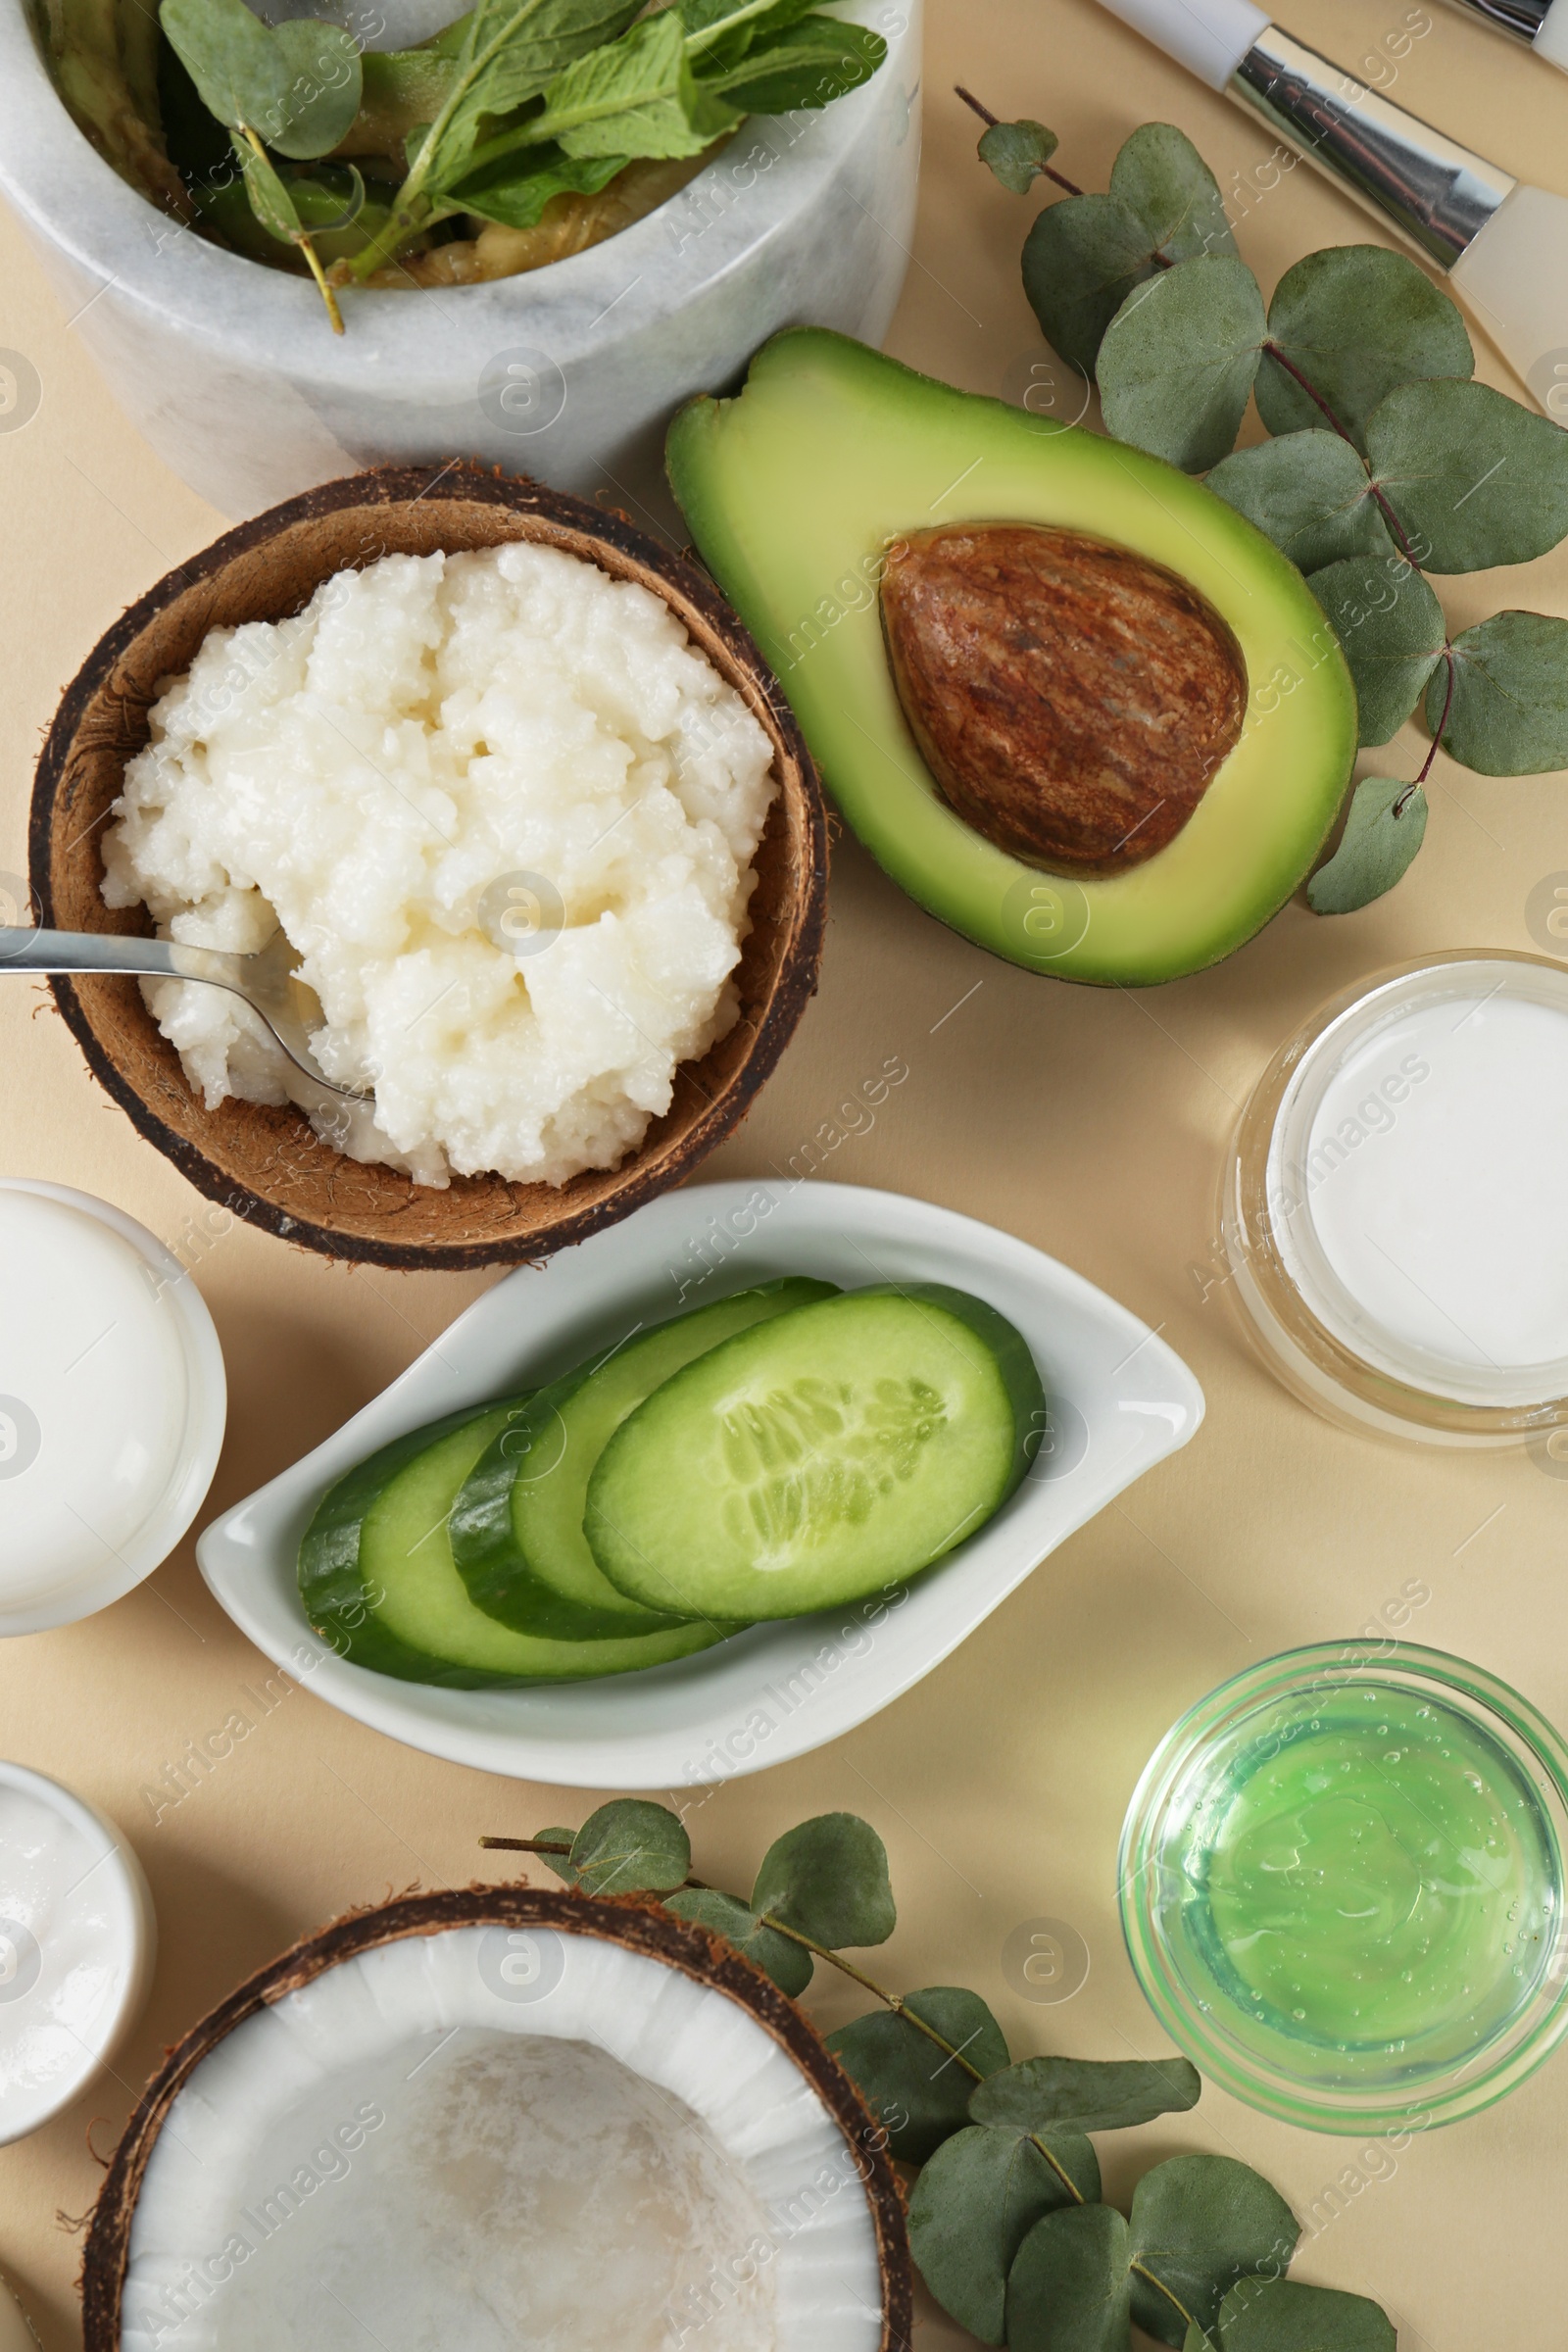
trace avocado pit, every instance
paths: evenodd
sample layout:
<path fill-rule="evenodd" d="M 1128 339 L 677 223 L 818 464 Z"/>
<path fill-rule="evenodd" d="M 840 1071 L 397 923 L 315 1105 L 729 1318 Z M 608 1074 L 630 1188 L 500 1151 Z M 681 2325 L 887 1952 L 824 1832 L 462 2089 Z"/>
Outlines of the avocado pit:
<path fill-rule="evenodd" d="M 908 534 L 889 546 L 881 587 L 881 616 L 890 668 L 905 717 L 943 796 L 957 814 L 992 843 L 1032 865 L 1071 875 L 1114 875 L 1137 866 L 1165 847 L 1186 824 L 1241 734 L 1249 694 L 1242 651 L 1223 619 L 1192 584 L 1149 558 L 1070 530 L 1025 523 L 947 524 Z"/>

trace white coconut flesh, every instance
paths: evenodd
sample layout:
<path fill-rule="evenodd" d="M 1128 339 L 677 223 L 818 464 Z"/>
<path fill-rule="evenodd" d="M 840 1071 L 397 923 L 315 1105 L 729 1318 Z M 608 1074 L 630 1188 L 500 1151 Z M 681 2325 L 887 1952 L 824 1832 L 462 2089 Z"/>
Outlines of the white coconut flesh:
<path fill-rule="evenodd" d="M 243 2023 L 202 2059 L 172 2107 L 148 2163 L 132 2225 L 121 2339 L 124 2352 L 874 2352 L 881 2338 L 881 2284 L 874 2229 L 857 2153 L 798 2064 L 740 2003 L 659 1961 L 594 1936 L 476 1926 L 405 1938 L 344 1961 Z"/>

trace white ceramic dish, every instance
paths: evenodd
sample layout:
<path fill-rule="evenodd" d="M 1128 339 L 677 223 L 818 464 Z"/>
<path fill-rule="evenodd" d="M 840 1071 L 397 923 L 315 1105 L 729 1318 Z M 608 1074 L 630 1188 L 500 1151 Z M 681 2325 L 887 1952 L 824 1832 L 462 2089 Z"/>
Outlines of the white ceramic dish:
<path fill-rule="evenodd" d="M 0 183 L 122 407 L 164 461 L 222 513 L 239 518 L 366 464 L 473 457 L 612 504 L 652 502 L 672 524 L 662 473 L 662 429 L 681 399 L 731 383 L 758 343 L 788 323 L 821 323 L 880 344 L 900 295 L 912 232 L 919 143 L 920 0 L 853 0 L 848 13 L 885 32 L 890 56 L 863 88 L 817 112 L 752 120 L 684 192 L 617 236 L 537 273 L 444 290 L 357 291 L 345 300 L 346 335 L 333 336 L 313 284 L 205 243 L 121 180 L 76 128 L 51 85 L 32 30 L 31 0 L 0 0 Z M 384 0 L 376 48 L 403 38 L 408 0 Z M 32 402 L 36 373 L 24 354 L 17 403 Z M 423 9 L 408 32 L 422 39 L 436 11 Z"/>
<path fill-rule="evenodd" d="M 912 1198 L 828 1183 L 741 1181 L 689 1188 L 661 1199 L 538 1269 L 520 1268 L 484 1296 L 393 1385 L 321 1446 L 204 1531 L 197 1555 L 215 1597 L 263 1651 L 343 1711 L 418 1748 L 478 1769 L 561 1786 L 651 1789 L 709 1784 L 786 1761 L 831 1740 L 886 1706 L 945 1658 L 1051 1551 L 1145 1471 L 1186 1443 L 1202 1419 L 1203 1396 L 1187 1367 L 1143 1323 L 1076 1274 L 1013 1237 Z M 783 1273 L 808 1273 L 853 1288 L 882 1281 L 945 1281 L 990 1300 L 1023 1331 L 1058 1409 L 1035 1470 L 996 1519 L 891 1608 L 880 1601 L 755 1628 L 688 1661 L 602 1682 L 496 1692 L 459 1692 L 384 1678 L 341 1660 L 308 1628 L 294 1583 L 298 1543 L 323 1490 L 356 1462 L 395 1437 L 466 1404 L 552 1377 L 642 1323 Z"/>
<path fill-rule="evenodd" d="M 150 1889 L 138 1858 L 111 1820 L 62 1785 L 18 1763 L 0 1762 L 0 1791 L 13 1790 L 57 1818 L 74 1853 L 93 1856 L 71 1889 L 91 1886 L 91 1930 L 76 1920 L 72 1965 L 51 1967 L 51 1930 L 61 1934 L 60 1903 L 41 1891 L 48 1865 L 6 1863 L 0 1882 L 32 1888 L 31 1896 L 0 1896 L 0 1906 L 25 1909 L 31 1916 L 0 1918 L 0 1998 L 7 2079 L 0 2086 L 0 2145 L 22 2139 L 70 2104 L 119 2046 L 146 1999 L 156 1956 L 156 1921 Z M 12 2345 L 12 2312 L 0 2305 L 0 2352 Z"/>
<path fill-rule="evenodd" d="M 74 1622 L 122 1597 L 165 1562 L 201 1509 L 219 1460 L 226 1420 L 226 1382 L 220 1347 L 208 1308 L 180 1261 L 146 1228 L 108 1202 L 71 1188 L 27 1179 L 0 1179 L 0 1193 L 36 1196 L 86 1221 L 82 1242 L 93 1242 L 92 1226 L 107 1227 L 121 1245 L 104 1257 L 71 1243 L 64 1266 L 39 1250 L 33 1262 L 0 1270 L 10 1300 L 0 1298 L 0 1638 Z M 167 1421 L 150 1461 L 145 1431 L 126 1421 L 118 1432 L 117 1449 L 132 1456 L 129 1467 L 110 1456 L 117 1384 L 154 1376 L 125 1337 L 137 1332 L 156 1347 Z M 95 1429 L 98 1456 L 74 1483 L 71 1451 L 85 1427 Z M 53 1361 L 35 1344 L 39 1323 L 48 1323 Z M 89 1266 L 97 1265 L 103 1288 L 95 1289 Z M 99 1507 L 117 1515 L 107 1531 Z"/>

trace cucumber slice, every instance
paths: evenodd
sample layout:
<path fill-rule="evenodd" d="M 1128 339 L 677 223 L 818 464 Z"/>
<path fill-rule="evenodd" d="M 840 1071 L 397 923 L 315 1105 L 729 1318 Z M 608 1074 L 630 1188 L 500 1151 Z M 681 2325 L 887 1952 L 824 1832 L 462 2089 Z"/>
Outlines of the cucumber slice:
<path fill-rule="evenodd" d="M 709 1627 L 680 1624 L 660 1633 L 629 1639 L 572 1642 L 511 1632 L 473 1606 L 452 1561 L 448 1523 L 452 1503 L 472 1464 L 520 1410 L 520 1400 L 452 1417 L 390 1446 L 348 1475 L 322 1503 L 301 1549 L 301 1588 L 312 1622 L 352 1662 L 404 1679 L 470 1689 L 595 1678 L 663 1663 L 710 1644 L 720 1635 Z M 349 1588 L 350 1523 L 358 1529 L 352 1553 L 355 1592 Z"/>
<path fill-rule="evenodd" d="M 335 1651 L 356 1663 L 403 1679 L 425 1680 L 432 1661 L 412 1650 L 378 1623 L 368 1605 L 361 1565 L 361 1540 L 366 1515 L 387 1486 L 410 1464 L 441 1439 L 493 1415 L 496 1406 L 469 1406 L 399 1438 L 356 1465 L 325 1493 L 302 1540 L 297 1571 L 301 1599 L 309 1622 Z M 526 1398 L 513 1400 L 518 1410 Z"/>
<path fill-rule="evenodd" d="M 1023 1339 L 996 1309 L 943 1285 L 885 1286 L 839 1296 L 734 1337 L 666 1381 L 609 1439 L 590 1481 L 585 1528 L 596 1558 L 614 1584 L 649 1606 L 670 1601 L 722 1618 L 772 1619 L 832 1606 L 906 1580 L 975 1532 L 1012 1492 L 1028 1467 L 1028 1440 L 1043 1425 L 1044 1388 Z"/>
<path fill-rule="evenodd" d="M 503 1429 L 477 1462 L 452 1511 L 452 1551 L 473 1603 L 506 1626 L 571 1641 L 659 1631 L 705 1611 L 685 1609 L 669 1592 L 652 1607 L 630 1598 L 602 1573 L 582 1532 L 589 1478 L 607 1441 L 630 1412 L 666 1379 L 737 1333 L 814 1301 L 838 1296 L 834 1285 L 805 1277 L 781 1278 L 704 1306 L 637 1334 L 612 1351 L 537 1393 L 524 1411 Z"/>
<path fill-rule="evenodd" d="M 573 1641 L 542 1637 L 505 1627 L 474 1606 L 453 1561 L 449 1528 L 451 1509 L 464 1482 L 489 1443 L 515 1418 L 514 1408 L 500 1407 L 493 1415 L 444 1437 L 403 1470 L 367 1513 L 361 1544 L 361 1566 L 372 1611 L 382 1630 L 440 1664 L 440 1680 L 454 1683 L 460 1674 L 512 1683 L 591 1679 L 669 1661 L 714 1643 L 731 1628 L 666 1621 L 662 1630 L 617 1639 Z"/>

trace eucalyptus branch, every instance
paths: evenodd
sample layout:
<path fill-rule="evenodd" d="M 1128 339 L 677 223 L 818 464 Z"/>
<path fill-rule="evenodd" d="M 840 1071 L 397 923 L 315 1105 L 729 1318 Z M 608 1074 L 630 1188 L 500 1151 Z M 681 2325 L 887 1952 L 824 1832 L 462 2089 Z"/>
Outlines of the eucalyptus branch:
<path fill-rule="evenodd" d="M 825 1814 L 782 1834 L 761 1858 L 749 1903 L 692 1875 L 687 1827 L 669 1807 L 625 1797 L 605 1803 L 574 1833 L 557 1829 L 533 1838 L 482 1837 L 481 1846 L 550 1857 L 583 1892 L 623 1892 L 668 1906 L 743 1953 L 787 1995 L 799 1995 L 810 1978 L 803 1953 L 830 1964 L 881 2005 L 826 2035 L 826 2044 L 879 2124 L 870 2161 L 892 2160 L 917 2172 L 906 2197 L 910 2250 L 935 2299 L 971 2333 L 990 2343 L 1043 2343 L 1065 2296 L 1096 2316 L 1095 2344 L 1104 2352 L 1129 2352 L 1133 2325 L 1216 2345 L 1244 2310 L 1250 2352 L 1284 2352 L 1307 2339 L 1394 2352 L 1394 2331 L 1375 2304 L 1324 2288 L 1299 2289 L 1284 2278 L 1300 2231 L 1293 2212 L 1268 2182 L 1236 2158 L 1198 2154 L 1177 2155 L 1143 2172 L 1124 2220 L 1101 2213 L 1101 2180 L 1088 2137 L 1189 2110 L 1201 2084 L 1186 2060 L 1012 2059 L 1001 2025 L 977 1993 L 950 1985 L 900 1995 L 841 1953 L 885 1943 L 897 1924 L 885 1849 L 871 1825 L 848 1813 Z M 1031 2146 L 1048 2169 L 1016 2161 Z M 1077 2208 L 1064 2235 L 1055 2223 Z"/>
<path fill-rule="evenodd" d="M 995 127 L 1001 120 L 963 85 L 955 85 L 955 94 L 974 112 L 988 127 Z M 1048 164 L 1036 164 L 1035 169 L 1037 175 L 1047 177 L 1069 195 L 1082 195 L 1084 190 Z"/>

